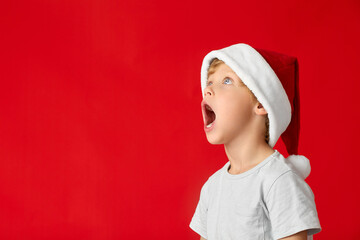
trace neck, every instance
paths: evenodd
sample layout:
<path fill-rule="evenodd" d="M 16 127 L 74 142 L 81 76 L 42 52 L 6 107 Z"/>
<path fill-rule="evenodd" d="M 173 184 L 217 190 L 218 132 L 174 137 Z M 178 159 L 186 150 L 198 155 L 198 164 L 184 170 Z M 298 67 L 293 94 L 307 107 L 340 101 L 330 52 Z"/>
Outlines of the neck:
<path fill-rule="evenodd" d="M 239 174 L 248 170 L 254 167 L 260 163 L 273 153 L 276 151 L 270 147 L 264 140 L 260 140 L 253 137 L 252 139 L 247 137 L 246 141 L 239 139 L 232 141 L 228 143 L 224 144 L 226 154 L 230 162 L 230 169 L 228 170 L 230 174 Z"/>

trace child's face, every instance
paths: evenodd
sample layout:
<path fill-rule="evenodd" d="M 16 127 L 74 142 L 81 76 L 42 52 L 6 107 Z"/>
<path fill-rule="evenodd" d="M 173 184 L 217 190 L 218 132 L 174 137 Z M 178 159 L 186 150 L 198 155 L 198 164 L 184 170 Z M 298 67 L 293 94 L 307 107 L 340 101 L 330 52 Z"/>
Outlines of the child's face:
<path fill-rule="evenodd" d="M 208 141 L 213 144 L 225 144 L 235 139 L 249 134 L 251 121 L 254 114 L 254 108 L 257 103 L 253 101 L 252 97 L 247 88 L 233 70 L 225 64 L 221 64 L 214 73 L 209 76 L 207 86 L 204 90 L 204 98 L 202 103 L 203 117 L 205 126 L 204 127 Z M 206 105 L 210 106 L 213 112 L 206 110 Z M 206 126 L 213 122 L 210 126 Z"/>

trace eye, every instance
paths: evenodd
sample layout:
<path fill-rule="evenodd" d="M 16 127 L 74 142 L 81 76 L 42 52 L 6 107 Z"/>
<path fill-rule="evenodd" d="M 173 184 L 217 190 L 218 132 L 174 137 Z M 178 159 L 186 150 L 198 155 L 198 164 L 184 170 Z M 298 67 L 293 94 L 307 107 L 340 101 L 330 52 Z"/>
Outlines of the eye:
<path fill-rule="evenodd" d="M 212 84 L 212 82 L 211 81 L 207 81 L 206 84 L 206 86 L 208 86 Z"/>
<path fill-rule="evenodd" d="M 232 80 L 230 78 L 226 77 L 223 82 L 228 85 L 229 84 L 233 83 L 232 82 Z"/>

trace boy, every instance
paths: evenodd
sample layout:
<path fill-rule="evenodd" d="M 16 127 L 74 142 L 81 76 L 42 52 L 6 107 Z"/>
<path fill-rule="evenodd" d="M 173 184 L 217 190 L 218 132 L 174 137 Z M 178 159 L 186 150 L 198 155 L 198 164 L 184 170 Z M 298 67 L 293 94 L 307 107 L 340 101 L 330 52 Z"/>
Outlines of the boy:
<path fill-rule="evenodd" d="M 226 154 L 229 160 L 224 166 L 207 179 L 201 190 L 199 202 L 189 226 L 200 235 L 201 239 L 214 240 L 254 240 L 258 239 L 267 240 L 274 239 L 301 240 L 312 239 L 312 235 L 321 231 L 312 190 L 304 180 L 310 174 L 310 165 L 307 157 L 296 155 L 299 132 L 299 116 L 298 63 L 296 58 L 267 50 L 255 49 L 246 44 L 240 43 L 218 50 L 212 51 L 205 56 L 201 70 L 201 83 L 203 94 L 202 108 L 206 137 L 211 144 L 224 144 Z M 285 143 L 288 153 L 292 155 L 285 159 L 274 147 L 280 135 Z"/>

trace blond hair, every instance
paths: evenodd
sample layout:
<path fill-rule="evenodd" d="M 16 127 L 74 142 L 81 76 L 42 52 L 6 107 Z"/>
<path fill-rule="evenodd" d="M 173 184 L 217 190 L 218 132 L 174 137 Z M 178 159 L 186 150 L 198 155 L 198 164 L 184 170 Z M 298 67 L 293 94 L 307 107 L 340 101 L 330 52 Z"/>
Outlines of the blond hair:
<path fill-rule="evenodd" d="M 221 64 L 226 64 L 222 61 L 217 58 L 212 59 L 212 60 L 208 69 L 207 77 L 208 79 L 210 75 L 214 73 Z M 268 145 L 269 143 L 269 121 L 268 114 L 266 114 L 265 123 L 266 130 L 265 133 L 265 140 Z M 250 95 L 253 102 L 254 103 L 258 101 L 256 97 L 250 89 L 241 81 L 246 87 Z"/>

